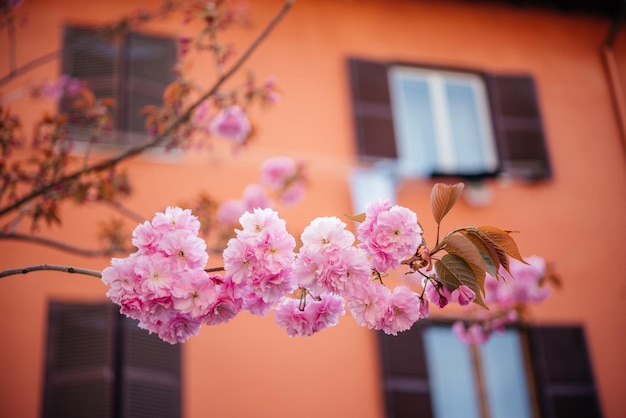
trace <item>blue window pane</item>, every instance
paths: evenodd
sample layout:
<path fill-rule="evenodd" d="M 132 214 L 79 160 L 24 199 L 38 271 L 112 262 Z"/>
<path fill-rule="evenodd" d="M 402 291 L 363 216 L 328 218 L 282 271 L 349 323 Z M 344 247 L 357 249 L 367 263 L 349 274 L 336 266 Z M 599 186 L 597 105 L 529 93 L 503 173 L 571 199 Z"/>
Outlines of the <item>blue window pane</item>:
<path fill-rule="evenodd" d="M 434 415 L 437 418 L 479 418 L 479 407 L 471 356 L 469 348 L 458 340 L 448 327 L 431 327 L 424 331 L 424 341 Z"/>
<path fill-rule="evenodd" d="M 397 93 L 394 111 L 397 117 L 396 122 L 397 134 L 400 138 L 397 142 L 400 161 L 406 164 L 402 169 L 406 173 L 422 175 L 429 175 L 433 170 L 437 157 L 436 140 L 429 85 L 426 80 L 415 77 L 405 77 L 401 76 L 392 78 L 392 87 Z"/>
<path fill-rule="evenodd" d="M 519 333 L 514 330 L 508 330 L 501 334 L 496 334 L 485 344 L 481 348 L 481 360 L 488 397 L 491 418 L 531 418 L 532 414 L 526 376 L 524 366 L 524 360 Z"/>
<path fill-rule="evenodd" d="M 447 81 L 445 89 L 449 115 L 449 121 L 453 138 L 455 158 L 458 171 L 462 173 L 479 173 L 487 170 L 485 162 L 487 158 L 481 136 L 482 134 L 479 122 L 479 118 L 476 107 L 477 101 L 475 90 L 468 84 Z"/>

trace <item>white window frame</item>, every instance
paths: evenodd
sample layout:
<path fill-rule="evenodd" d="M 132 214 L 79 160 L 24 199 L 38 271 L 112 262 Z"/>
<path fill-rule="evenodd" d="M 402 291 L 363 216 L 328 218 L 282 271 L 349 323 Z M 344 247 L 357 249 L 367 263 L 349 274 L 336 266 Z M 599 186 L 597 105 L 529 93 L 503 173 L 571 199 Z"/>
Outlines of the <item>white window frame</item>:
<path fill-rule="evenodd" d="M 492 124 L 486 87 L 482 78 L 476 74 L 461 72 L 420 68 L 400 65 L 389 67 L 388 76 L 394 127 L 396 135 L 396 148 L 398 152 L 398 174 L 402 177 L 428 177 L 435 173 L 447 175 L 460 175 L 459 162 L 454 152 L 455 144 L 450 111 L 445 91 L 446 83 L 456 83 L 471 88 L 476 116 L 475 124 L 478 130 L 478 137 L 484 158 L 481 162 L 481 167 L 476 167 L 476 173 L 497 172 L 499 161 Z M 407 103 L 407 93 L 401 84 L 410 81 L 425 83 L 428 87 L 428 101 L 431 107 L 433 128 L 435 140 L 436 157 L 435 161 L 428 161 L 422 150 L 428 139 L 419 137 L 411 126 L 414 117 Z"/>

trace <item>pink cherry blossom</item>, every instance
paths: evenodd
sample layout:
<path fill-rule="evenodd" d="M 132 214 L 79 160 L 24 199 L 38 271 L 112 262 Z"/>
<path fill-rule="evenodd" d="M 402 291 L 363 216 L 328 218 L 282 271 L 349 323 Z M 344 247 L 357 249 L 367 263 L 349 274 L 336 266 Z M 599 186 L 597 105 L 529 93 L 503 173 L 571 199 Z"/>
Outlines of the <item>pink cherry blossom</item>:
<path fill-rule="evenodd" d="M 240 200 L 236 200 L 232 199 L 224 202 L 219 206 L 217 213 L 217 218 L 220 223 L 226 225 L 230 225 L 238 223 L 239 218 L 246 212 L 246 205 Z"/>
<path fill-rule="evenodd" d="M 191 210 L 177 207 L 167 207 L 165 212 L 159 212 L 153 217 L 152 224 L 155 229 L 162 232 L 176 230 L 185 230 L 195 235 L 197 235 L 200 228 L 200 222 L 196 216 L 192 215 Z"/>
<path fill-rule="evenodd" d="M 303 302 L 297 299 L 287 298 L 277 305 L 274 316 L 276 322 L 280 327 L 285 329 L 290 337 L 299 336 L 310 336 L 326 328 L 337 325 L 339 321 L 339 316 L 344 315 L 344 299 L 337 295 L 330 293 L 325 293 L 320 296 L 318 300 L 307 300 L 302 307 Z"/>
<path fill-rule="evenodd" d="M 350 231 L 346 230 L 346 224 L 336 217 L 318 217 L 309 224 L 302 233 L 301 238 L 304 247 L 314 252 L 320 251 L 329 253 L 339 249 L 350 247 L 354 242 L 354 236 Z"/>
<path fill-rule="evenodd" d="M 244 213 L 240 218 L 241 230 L 236 230 L 236 237 L 229 240 L 223 255 L 226 274 L 235 284 L 246 284 L 252 292 L 259 296 L 266 302 L 278 301 L 285 294 L 295 289 L 296 284 L 292 274 L 295 243 L 295 239 L 287 232 L 284 220 L 280 219 L 277 212 L 266 208 Z"/>
<path fill-rule="evenodd" d="M 305 314 L 305 312 L 299 308 L 300 302 L 295 299 L 287 298 L 277 305 L 274 315 L 275 321 L 281 328 L 285 329 L 287 333 L 290 337 L 301 336 L 310 336 L 314 334 L 313 327 L 312 318 Z"/>
<path fill-rule="evenodd" d="M 227 322 L 233 318 L 242 310 L 244 302 L 243 294 L 246 290 L 245 286 L 238 285 L 228 278 L 224 277 L 218 287 L 218 294 L 215 303 L 211 305 L 207 314 L 202 319 L 203 323 L 209 325 L 215 325 Z"/>
<path fill-rule="evenodd" d="M 279 192 L 279 200 L 284 203 L 291 204 L 295 203 L 302 197 L 305 187 L 304 165 L 288 157 L 283 156 L 265 160 L 261 166 L 261 184 L 266 187 L 273 189 Z"/>
<path fill-rule="evenodd" d="M 476 297 L 474 291 L 465 285 L 461 285 L 451 292 L 450 300 L 457 303 L 462 306 L 465 306 L 474 301 Z"/>
<path fill-rule="evenodd" d="M 451 293 L 444 285 L 437 281 L 433 279 L 428 280 L 424 279 L 423 284 L 425 291 L 426 296 L 431 303 L 440 308 L 444 308 L 448 303 L 451 299 Z"/>
<path fill-rule="evenodd" d="M 121 313 L 139 321 L 140 327 L 158 335 L 163 340 L 172 343 L 183 342 L 198 332 L 202 319 L 215 304 L 218 296 L 216 287 L 217 283 L 205 273 L 204 268 L 207 261 L 206 242 L 197 236 L 200 225 L 198 219 L 188 210 L 171 207 L 164 212 L 157 213 L 151 221 L 138 225 L 133 233 L 133 242 L 139 249 L 124 259 L 115 258 L 111 260 L 111 265 L 103 270 L 102 277 L 103 282 L 110 287 L 107 294 L 114 303 L 119 304 Z"/>
<path fill-rule="evenodd" d="M 212 120 L 210 126 L 210 130 L 212 134 L 239 144 L 245 143 L 250 132 L 251 126 L 246 113 L 242 108 L 236 105 L 233 105 L 222 109 Z"/>
<path fill-rule="evenodd" d="M 380 329 L 381 320 L 388 306 L 387 301 L 391 291 L 386 287 L 372 281 L 368 281 L 361 287 L 355 290 L 347 296 L 347 304 L 352 316 L 359 325 L 372 329 Z"/>
<path fill-rule="evenodd" d="M 420 301 L 419 296 L 405 286 L 400 285 L 394 288 L 393 293 L 389 294 L 387 300 L 387 305 L 380 322 L 380 327 L 386 334 L 395 335 L 399 332 L 410 329 L 415 322 L 421 318 Z"/>
<path fill-rule="evenodd" d="M 421 235 L 422 231 L 418 223 L 416 214 L 412 211 L 401 206 L 391 206 L 389 202 L 384 200 L 380 200 L 366 205 L 366 219 L 358 227 L 358 237 L 361 242 L 360 247 L 365 249 L 372 259 L 372 266 L 381 273 L 399 267 L 403 260 L 414 255 L 422 239 Z"/>

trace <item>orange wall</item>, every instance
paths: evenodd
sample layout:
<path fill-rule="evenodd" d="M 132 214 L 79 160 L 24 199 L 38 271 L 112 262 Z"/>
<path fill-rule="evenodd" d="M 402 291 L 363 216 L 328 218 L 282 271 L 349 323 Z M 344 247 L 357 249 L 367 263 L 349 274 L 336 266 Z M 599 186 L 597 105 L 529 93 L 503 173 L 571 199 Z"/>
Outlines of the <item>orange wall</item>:
<path fill-rule="evenodd" d="M 622 271 L 622 237 L 626 230 L 626 157 L 619 135 L 600 52 L 610 22 L 594 17 L 476 2 L 299 0 L 248 64 L 259 76 L 276 75 L 283 97 L 275 109 L 254 111 L 259 135 L 249 148 L 235 159 L 225 151 L 159 159 L 143 157 L 129 164 L 137 189 L 128 204 L 147 217 L 164 207 L 192 197 L 197 191 L 206 190 L 221 199 L 238 197 L 242 186 L 257 179 L 259 163 L 267 156 L 285 154 L 308 159 L 312 183 L 304 203 L 296 208 L 279 208 L 295 235 L 315 216 L 338 215 L 351 211 L 347 177 L 356 164 L 345 58 L 349 55 L 455 65 L 495 71 L 532 73 L 536 78 L 554 175 L 553 181 L 533 185 L 493 180 L 489 185 L 494 193 L 493 204 L 479 208 L 460 203 L 445 220 L 444 227 L 490 224 L 521 231 L 516 238 L 524 255 L 538 254 L 555 263 L 565 287 L 544 304 L 531 310 L 534 321 L 585 324 L 605 417 L 618 418 L 626 416 L 621 385 L 626 367 L 625 311 L 626 286 Z M 184 346 L 184 411 L 186 417 L 299 416 L 383 417 L 375 334 L 356 326 L 350 317 L 343 318 L 339 326 L 307 339 L 291 339 L 270 320 L 243 314 L 227 325 L 207 328 Z M 97 279 L 50 273 L 34 273 L 24 277 L 8 277 L 0 282 L 0 327 L 5 333 L 0 349 L 0 417 L 34 417 L 39 414 L 48 301 L 52 299 L 75 300 L 102 300 L 107 289 Z M 21 62 L 58 47 L 61 23 L 68 21 L 98 21 L 114 19 L 120 12 L 132 10 L 128 1 L 97 2 L 28 0 L 21 10 L 29 12 L 29 24 L 17 33 L 21 43 L 18 58 Z M 103 269 L 109 262 L 104 259 L 84 259 L 47 248 L 0 241 L 0 269 L 47 262 Z M 98 220 L 109 211 L 97 207 L 67 208 L 64 229 L 43 230 L 41 234 L 93 247 Z M 399 202 L 415 210 L 427 232 L 426 238 L 433 242 L 433 226 L 428 205 L 431 181 L 404 181 L 399 188 Z M 258 0 L 249 4 L 255 24 L 251 29 L 234 31 L 233 40 L 248 42 L 281 5 L 281 0 Z M 186 30 L 175 19 L 154 27 L 167 33 L 182 34 Z M 616 46 L 618 62 L 626 69 L 623 33 Z M 58 71 L 57 61 L 21 82 Z M 193 67 L 197 74 L 206 74 L 206 60 L 198 59 Z M 19 110 L 32 105 L 24 99 L 14 104 Z M 0 61 L 0 73 L 6 73 L 6 63 Z M 212 256 L 210 265 L 221 264 Z"/>

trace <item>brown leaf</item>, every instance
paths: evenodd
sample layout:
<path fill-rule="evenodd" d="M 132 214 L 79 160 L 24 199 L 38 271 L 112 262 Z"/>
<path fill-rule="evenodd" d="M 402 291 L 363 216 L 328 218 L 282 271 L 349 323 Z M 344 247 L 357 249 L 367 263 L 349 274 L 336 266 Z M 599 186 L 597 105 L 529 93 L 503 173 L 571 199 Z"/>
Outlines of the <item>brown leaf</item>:
<path fill-rule="evenodd" d="M 476 294 L 475 303 L 487 309 L 482 298 L 479 284 L 470 265 L 459 256 L 452 254 L 446 254 L 435 264 L 435 268 L 438 280 L 441 281 L 448 290 L 453 291 L 462 284 L 467 286 Z"/>
<path fill-rule="evenodd" d="M 490 226 L 482 226 L 478 228 L 481 232 L 485 234 L 496 244 L 510 256 L 514 258 L 527 264 L 519 252 L 517 245 L 514 240 L 510 235 L 510 232 L 501 229 L 496 227 Z"/>
<path fill-rule="evenodd" d="M 466 229 L 461 232 L 468 238 L 475 246 L 483 259 L 488 266 L 488 271 L 493 277 L 497 277 L 497 273 L 500 266 L 500 259 L 496 250 L 486 243 L 478 230 L 472 229 Z"/>
<path fill-rule="evenodd" d="M 464 187 L 464 183 L 457 183 L 454 185 L 448 185 L 440 183 L 436 183 L 431 192 L 430 203 L 434 218 L 437 224 L 439 224 L 443 218 L 450 210 L 454 205 L 460 196 Z"/>
<path fill-rule="evenodd" d="M 364 213 L 360 213 L 362 214 L 352 215 L 345 214 L 343 215 L 350 219 L 357 222 L 364 222 L 366 218 L 366 214 Z"/>
<path fill-rule="evenodd" d="M 491 270 L 477 248 L 471 240 L 463 235 L 455 234 L 447 238 L 444 249 L 449 253 L 457 255 L 469 264 L 473 271 L 481 291 L 484 295 L 484 282 L 486 274 Z"/>

